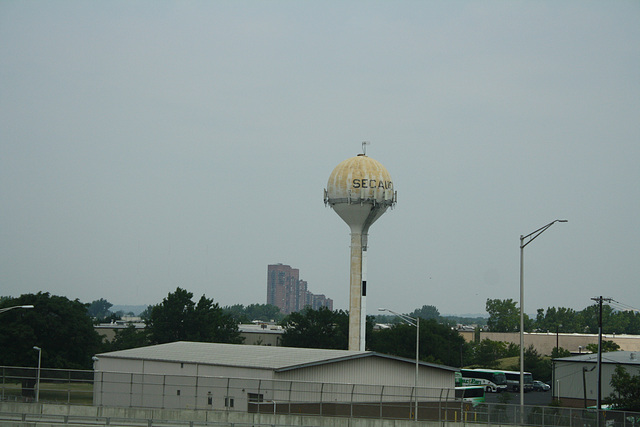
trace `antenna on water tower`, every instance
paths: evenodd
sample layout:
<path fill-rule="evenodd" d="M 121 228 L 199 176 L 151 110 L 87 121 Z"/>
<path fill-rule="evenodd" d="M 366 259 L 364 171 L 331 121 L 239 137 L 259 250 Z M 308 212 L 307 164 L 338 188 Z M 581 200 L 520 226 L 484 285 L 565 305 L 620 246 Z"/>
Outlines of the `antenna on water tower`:
<path fill-rule="evenodd" d="M 366 155 L 366 146 L 371 144 L 370 143 L 369 141 L 363 141 L 362 143 L 362 147 L 363 155 L 367 156 Z"/>
<path fill-rule="evenodd" d="M 366 146 L 369 142 L 362 142 L 363 154 L 344 160 L 331 173 L 324 194 L 325 205 L 329 205 L 347 224 L 351 229 L 349 319 L 349 342 L 348 349 L 352 351 L 365 351 L 366 301 L 366 270 L 368 231 L 371 225 L 390 207 L 396 204 L 397 196 L 390 174 L 382 164 L 366 155 Z"/>

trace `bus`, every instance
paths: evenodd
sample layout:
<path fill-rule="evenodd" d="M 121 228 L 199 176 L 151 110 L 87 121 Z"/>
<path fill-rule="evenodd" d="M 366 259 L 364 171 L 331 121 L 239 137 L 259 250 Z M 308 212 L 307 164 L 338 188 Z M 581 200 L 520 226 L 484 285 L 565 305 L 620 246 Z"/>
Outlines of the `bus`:
<path fill-rule="evenodd" d="M 497 392 L 506 391 L 508 387 L 506 377 L 503 371 L 500 371 L 488 369 L 460 369 L 461 377 L 461 386 L 483 386 L 487 392 Z"/>
<path fill-rule="evenodd" d="M 472 402 L 474 406 L 480 403 L 485 403 L 485 388 L 481 386 L 456 386 L 455 389 L 455 397 L 464 401 Z"/>
<path fill-rule="evenodd" d="M 514 392 L 520 392 L 520 371 L 504 371 L 507 381 L 508 389 Z M 532 374 L 528 372 L 524 372 L 523 375 L 524 388 L 524 392 L 533 391 L 533 379 Z"/>

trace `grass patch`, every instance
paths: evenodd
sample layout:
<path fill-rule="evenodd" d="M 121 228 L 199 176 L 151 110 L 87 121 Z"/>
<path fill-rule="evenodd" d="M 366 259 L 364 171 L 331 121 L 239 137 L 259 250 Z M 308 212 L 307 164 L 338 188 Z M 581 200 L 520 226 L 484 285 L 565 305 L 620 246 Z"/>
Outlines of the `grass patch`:
<path fill-rule="evenodd" d="M 67 403 L 85 405 L 89 405 L 93 404 L 93 385 L 90 383 L 53 383 L 41 382 L 39 397 L 41 402 L 56 403 Z M 10 383 L 0 384 L 0 394 L 4 399 L 11 400 L 23 400 L 21 384 Z"/>
<path fill-rule="evenodd" d="M 498 365 L 496 369 L 503 370 L 519 370 L 519 356 L 514 356 L 512 357 L 505 358 L 497 360 L 498 364 Z"/>

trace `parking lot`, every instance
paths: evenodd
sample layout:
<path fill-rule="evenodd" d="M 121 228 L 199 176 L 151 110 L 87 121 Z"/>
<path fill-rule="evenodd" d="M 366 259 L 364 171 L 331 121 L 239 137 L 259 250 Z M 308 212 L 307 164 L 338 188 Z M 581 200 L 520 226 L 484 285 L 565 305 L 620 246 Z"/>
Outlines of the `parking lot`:
<path fill-rule="evenodd" d="M 552 399 L 552 391 L 540 392 L 533 391 L 524 394 L 524 405 L 546 406 L 550 404 Z M 498 403 L 500 402 L 499 398 L 502 397 L 504 399 L 507 395 L 510 399 L 508 404 L 519 404 L 520 400 L 520 393 L 504 392 L 502 393 L 486 393 L 485 398 L 486 402 L 493 403 Z"/>

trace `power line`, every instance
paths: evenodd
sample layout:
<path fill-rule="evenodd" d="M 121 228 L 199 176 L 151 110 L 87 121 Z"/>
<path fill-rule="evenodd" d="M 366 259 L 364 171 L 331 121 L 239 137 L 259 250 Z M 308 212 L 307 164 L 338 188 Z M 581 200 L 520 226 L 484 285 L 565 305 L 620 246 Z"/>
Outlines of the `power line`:
<path fill-rule="evenodd" d="M 609 305 L 620 310 L 621 311 L 631 311 L 640 312 L 640 309 L 634 307 L 611 299 L 611 301 Z"/>

